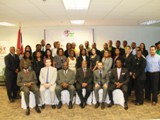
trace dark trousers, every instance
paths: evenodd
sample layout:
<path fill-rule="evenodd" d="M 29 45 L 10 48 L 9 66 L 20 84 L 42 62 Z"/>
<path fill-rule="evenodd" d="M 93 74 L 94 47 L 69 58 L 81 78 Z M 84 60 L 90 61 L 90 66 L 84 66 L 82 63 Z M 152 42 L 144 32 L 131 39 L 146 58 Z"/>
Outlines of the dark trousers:
<path fill-rule="evenodd" d="M 140 80 L 136 79 L 135 82 L 135 91 L 136 101 L 139 103 L 143 103 L 144 99 L 144 86 L 145 80 Z"/>
<path fill-rule="evenodd" d="M 132 96 L 131 95 L 132 90 L 134 90 L 134 79 L 133 81 L 132 77 L 129 78 L 128 89 L 128 96 Z"/>
<path fill-rule="evenodd" d="M 84 95 L 83 97 L 82 91 L 83 87 L 78 83 L 76 85 L 76 90 L 81 101 L 81 102 L 85 102 L 86 103 L 88 98 L 90 95 L 93 89 L 93 84 L 89 84 L 89 85 L 85 87 L 86 91 L 85 97 Z"/>
<path fill-rule="evenodd" d="M 127 85 L 123 85 L 119 88 L 118 89 L 122 90 L 122 91 L 124 95 L 125 103 L 127 103 L 128 99 L 128 89 Z M 109 85 L 108 90 L 109 97 L 110 101 L 114 103 L 113 98 L 112 92 L 116 89 L 117 89 L 115 85 L 113 84 L 111 85 Z"/>
<path fill-rule="evenodd" d="M 11 99 L 15 99 L 17 96 L 17 92 L 19 88 L 17 85 L 17 75 L 6 75 L 6 84 L 8 99 L 10 100 Z"/>
<path fill-rule="evenodd" d="M 145 98 L 149 100 L 151 100 L 154 102 L 157 102 L 158 100 L 158 96 L 157 98 L 158 92 L 158 88 L 159 76 L 159 72 L 155 72 L 151 73 L 152 72 L 147 72 L 147 77 L 145 85 Z M 151 99 L 151 95 L 152 95 L 152 99 Z"/>

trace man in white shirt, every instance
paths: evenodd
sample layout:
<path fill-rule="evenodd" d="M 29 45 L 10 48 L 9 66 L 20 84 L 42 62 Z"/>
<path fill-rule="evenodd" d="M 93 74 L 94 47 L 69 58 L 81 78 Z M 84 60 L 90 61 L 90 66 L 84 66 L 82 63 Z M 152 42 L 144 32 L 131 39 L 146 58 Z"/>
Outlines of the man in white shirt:
<path fill-rule="evenodd" d="M 47 88 L 50 92 L 51 104 L 51 106 L 54 110 L 55 108 L 54 102 L 55 92 L 56 83 L 57 75 L 57 69 L 51 66 L 51 61 L 50 59 L 46 59 L 45 64 L 46 66 L 41 69 L 39 78 L 41 83 L 40 88 L 40 93 L 42 101 L 42 109 L 46 108 L 45 107 L 45 92 Z"/>

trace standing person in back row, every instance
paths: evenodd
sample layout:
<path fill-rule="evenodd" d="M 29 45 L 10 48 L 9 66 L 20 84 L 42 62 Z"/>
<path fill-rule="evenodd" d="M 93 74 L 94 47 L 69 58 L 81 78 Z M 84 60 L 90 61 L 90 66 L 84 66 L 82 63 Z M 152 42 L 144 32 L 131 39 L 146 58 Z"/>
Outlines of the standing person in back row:
<path fill-rule="evenodd" d="M 151 46 L 150 49 L 150 53 L 146 58 L 147 64 L 146 69 L 147 75 L 146 84 L 145 93 L 146 91 L 145 96 L 146 100 L 150 101 L 150 100 L 152 101 L 152 105 L 156 105 L 158 101 L 158 84 L 159 80 L 160 64 L 160 57 L 157 53 L 156 55 L 156 48 L 155 46 Z M 152 94 L 152 99 L 151 97 Z"/>
<path fill-rule="evenodd" d="M 18 55 L 15 54 L 15 47 L 10 47 L 10 53 L 6 56 L 5 57 L 5 68 L 6 66 L 5 71 L 6 82 L 7 92 L 8 98 L 10 102 L 14 102 L 14 100 L 17 96 L 17 94 L 18 88 L 16 82 L 17 84 L 17 75 L 19 71 L 19 63 L 20 61 Z"/>
<path fill-rule="evenodd" d="M 134 102 L 135 102 L 135 105 L 142 105 L 144 100 L 144 85 L 146 78 L 145 68 L 146 66 L 146 59 L 143 57 L 142 52 L 141 50 L 138 50 L 136 54 L 136 58 L 134 63 L 134 67 L 132 77 L 135 82 L 135 94 L 136 98 Z"/>

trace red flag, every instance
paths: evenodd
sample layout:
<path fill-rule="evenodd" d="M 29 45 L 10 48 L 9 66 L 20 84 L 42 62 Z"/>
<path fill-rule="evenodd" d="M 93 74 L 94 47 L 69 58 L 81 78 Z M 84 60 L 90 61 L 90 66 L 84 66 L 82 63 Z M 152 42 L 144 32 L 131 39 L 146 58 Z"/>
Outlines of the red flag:
<path fill-rule="evenodd" d="M 24 53 L 22 41 L 22 37 L 21 28 L 19 28 L 18 35 L 17 44 L 17 48 L 21 50 L 21 54 L 23 54 Z"/>

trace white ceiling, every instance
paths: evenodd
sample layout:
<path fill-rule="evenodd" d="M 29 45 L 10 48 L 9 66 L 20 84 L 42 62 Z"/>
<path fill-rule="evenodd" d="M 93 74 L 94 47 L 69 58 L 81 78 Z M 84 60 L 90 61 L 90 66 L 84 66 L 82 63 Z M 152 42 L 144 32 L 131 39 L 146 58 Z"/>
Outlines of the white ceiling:
<path fill-rule="evenodd" d="M 66 11 L 63 4 L 62 0 L 46 0 L 45 2 L 42 0 L 0 0 L 0 22 L 10 22 L 17 25 L 18 26 L 20 22 L 22 26 L 31 27 L 31 26 L 35 27 L 62 26 L 71 26 L 70 21 L 70 20 L 77 19 L 84 19 L 85 21 L 85 26 L 87 25 L 92 26 L 96 25 L 97 26 L 101 25 L 118 26 L 137 26 L 141 23 L 148 20 L 160 20 L 160 13 L 157 11 L 160 11 L 160 0 L 91 0 L 91 2 L 88 10 L 73 11 Z M 155 26 L 160 26 L 160 24 L 156 24 Z"/>

